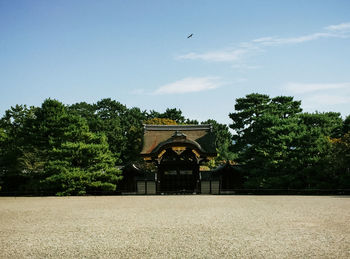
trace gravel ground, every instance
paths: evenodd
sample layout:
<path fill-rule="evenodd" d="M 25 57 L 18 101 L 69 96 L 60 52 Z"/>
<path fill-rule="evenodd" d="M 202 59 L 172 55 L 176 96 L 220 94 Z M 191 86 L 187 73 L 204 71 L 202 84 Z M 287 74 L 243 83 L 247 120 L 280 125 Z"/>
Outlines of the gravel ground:
<path fill-rule="evenodd" d="M 230 258 L 234 257 L 257 258 L 350 258 L 350 196 L 230 196 L 180 195 L 178 196 L 120 196 L 98 197 L 26 197 L 16 198 L 12 197 L 0 198 L 0 258 L 178 258 Z"/>

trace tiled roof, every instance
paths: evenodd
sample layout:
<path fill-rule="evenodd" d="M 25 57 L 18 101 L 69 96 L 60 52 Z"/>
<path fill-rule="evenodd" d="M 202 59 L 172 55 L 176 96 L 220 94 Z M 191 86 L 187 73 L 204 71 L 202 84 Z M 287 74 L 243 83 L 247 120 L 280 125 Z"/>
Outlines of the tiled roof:
<path fill-rule="evenodd" d="M 181 144 L 194 146 L 202 153 L 205 155 L 216 155 L 215 138 L 214 134 L 213 134 L 211 125 L 144 125 L 144 129 L 143 148 L 140 155 L 149 155 L 154 154 L 160 151 L 161 147 L 167 145 L 181 145 Z"/>

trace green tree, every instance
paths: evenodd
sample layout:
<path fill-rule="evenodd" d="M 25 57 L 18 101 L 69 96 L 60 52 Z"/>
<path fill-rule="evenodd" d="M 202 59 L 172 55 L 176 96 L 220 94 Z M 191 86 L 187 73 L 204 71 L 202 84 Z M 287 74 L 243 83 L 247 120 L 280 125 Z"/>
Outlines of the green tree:
<path fill-rule="evenodd" d="M 332 147 L 331 152 L 329 157 L 329 161 L 328 170 L 334 172 L 338 184 L 337 187 L 339 188 L 350 189 L 350 131 L 345 134 L 340 138 L 335 138 L 331 139 Z"/>
<path fill-rule="evenodd" d="M 122 122 L 122 126 L 124 130 L 127 141 L 126 142 L 126 148 L 123 154 L 124 164 L 131 161 L 135 161 L 140 159 L 139 155 L 141 151 L 142 147 L 143 129 L 143 122 L 146 118 L 146 112 L 142 111 L 138 108 L 134 107 L 129 109 L 128 110 L 123 118 Z"/>
<path fill-rule="evenodd" d="M 85 102 L 81 102 L 79 103 L 73 104 L 67 107 L 68 112 L 74 115 L 79 116 L 86 119 L 87 122 L 89 127 L 90 131 L 95 132 L 97 132 L 101 129 L 99 129 L 101 122 L 100 118 L 97 115 L 96 108 L 97 110 L 96 104 L 90 104 Z"/>
<path fill-rule="evenodd" d="M 109 192 L 115 190 L 117 182 L 120 178 L 120 171 L 115 168 L 115 159 L 109 149 L 106 137 L 102 134 L 98 134 L 90 132 L 85 118 L 68 113 L 64 105 L 57 101 L 48 99 L 43 103 L 41 108 L 37 112 L 37 130 L 36 135 L 39 136 L 38 141 L 43 146 L 47 146 L 47 155 L 48 161 L 46 162 L 45 169 L 41 174 L 40 187 L 47 192 L 52 192 L 58 195 L 79 195 L 87 193 L 102 192 Z"/>
<path fill-rule="evenodd" d="M 1 166 L 0 179 L 4 187 L 3 191 L 9 191 L 38 193 L 42 191 L 53 194 L 62 195 L 81 194 L 97 192 L 109 192 L 115 190 L 117 182 L 120 178 L 120 171 L 115 168 L 116 159 L 112 156 L 104 133 L 93 133 L 89 129 L 86 119 L 66 110 L 68 108 L 57 100 L 48 99 L 38 108 L 22 106 L 11 107 L 0 121 L 1 136 L 0 143 L 0 160 Z"/>
<path fill-rule="evenodd" d="M 148 120 L 144 121 L 145 124 L 154 125 L 177 125 L 176 121 L 170 119 L 164 118 L 153 118 L 149 119 L 146 119 Z"/>
<path fill-rule="evenodd" d="M 236 112 L 229 114 L 234 123 L 230 126 L 234 131 L 234 142 L 233 149 L 238 155 L 237 160 L 246 167 L 249 172 L 249 180 L 246 184 L 250 187 L 277 188 L 326 188 L 325 179 L 329 187 L 332 183 L 332 175 L 323 170 L 327 156 L 330 150 L 329 137 L 340 136 L 342 123 L 339 113 L 317 113 L 313 114 L 301 113 L 300 101 L 294 101 L 292 97 L 281 96 L 272 98 L 266 95 L 256 94 L 251 94 L 243 98 L 238 98 L 235 107 Z"/>
<path fill-rule="evenodd" d="M 89 132 L 86 126 L 86 121 L 75 118 L 75 123 L 72 123 L 70 130 L 66 134 L 68 140 L 61 144 L 60 148 L 54 148 L 51 152 L 51 159 L 47 165 L 45 178 L 42 182 L 48 191 L 53 191 L 58 195 L 80 195 L 88 193 L 108 193 L 116 190 L 117 182 L 121 179 L 120 172 L 115 166 L 115 161 L 108 147 L 107 138 L 103 135 L 99 135 Z M 70 139 L 75 140 L 70 142 Z"/>
<path fill-rule="evenodd" d="M 327 158 L 331 151 L 331 145 L 330 138 L 338 136 L 342 125 L 342 121 L 339 113 L 303 113 L 298 116 L 299 121 L 297 133 L 295 139 L 295 148 L 292 152 L 290 159 L 287 161 L 290 161 L 289 168 L 293 169 L 299 183 L 305 187 L 310 188 L 335 188 L 336 182 L 334 171 L 330 170 Z"/>
<path fill-rule="evenodd" d="M 128 108 L 120 103 L 110 99 L 104 99 L 96 103 L 96 110 L 98 118 L 101 120 L 100 127 L 100 132 L 104 132 L 107 136 L 109 145 L 112 153 L 117 155 L 121 159 L 120 163 L 124 164 L 139 159 L 139 152 L 141 151 L 143 131 L 143 122 L 146 118 L 146 112 L 142 112 L 139 108 Z"/>
<path fill-rule="evenodd" d="M 119 164 L 125 164 L 139 159 L 139 153 L 141 149 L 143 130 L 143 121 L 147 118 L 146 113 L 138 108 L 128 108 L 124 105 L 116 101 L 109 98 L 106 98 L 99 101 L 95 104 L 88 104 L 84 102 L 78 103 L 70 106 L 69 111 L 74 114 L 84 118 L 87 120 L 90 130 L 96 133 L 104 133 L 107 137 L 108 143 L 114 157 Z"/>
<path fill-rule="evenodd" d="M 184 124 L 186 120 L 185 121 L 185 117 L 182 115 L 182 111 L 175 108 L 167 108 L 165 112 L 164 113 L 160 113 L 153 110 L 150 111 L 148 115 L 148 118 L 153 119 L 151 118 L 155 118 L 170 119 L 176 121 L 177 124 Z"/>
<path fill-rule="evenodd" d="M 233 150 L 239 155 L 238 160 L 242 160 L 239 162 L 252 161 L 256 160 L 256 156 L 260 149 L 259 143 L 265 139 L 261 137 L 261 132 L 264 128 L 263 125 L 273 125 L 279 122 L 275 122 L 275 121 L 285 117 L 295 110 L 294 105 L 299 105 L 296 103 L 289 106 L 293 106 L 293 111 L 283 110 L 282 107 L 289 107 L 284 102 L 288 103 L 293 102 L 290 98 L 276 98 L 273 102 L 268 95 L 258 94 L 248 94 L 245 98 L 237 98 L 235 106 L 235 112 L 228 115 L 234 121 L 230 126 L 234 131 L 233 139 L 234 141 Z"/>
<path fill-rule="evenodd" d="M 212 130 L 215 136 L 216 142 L 216 147 L 218 155 L 215 159 L 215 162 L 213 166 L 217 166 L 218 164 L 230 161 L 232 161 L 236 158 L 235 154 L 231 151 L 233 142 L 232 141 L 232 135 L 227 125 L 218 123 L 218 122 L 212 119 L 207 120 L 201 123 L 202 124 L 209 124 L 212 126 Z"/>
<path fill-rule="evenodd" d="M 199 124 L 198 120 L 189 119 L 187 118 L 184 124 L 189 125 L 198 125 Z"/>
<path fill-rule="evenodd" d="M 16 105 L 5 112 L 5 115 L 1 118 L 0 123 L 1 134 L 0 143 L 0 180 L 4 186 L 3 191 L 8 192 L 13 192 L 23 188 L 26 183 L 31 176 L 30 174 L 32 169 L 31 165 L 25 160 L 29 160 L 29 152 L 34 153 L 37 151 L 29 147 L 29 139 L 28 135 L 30 130 L 27 123 L 34 118 L 35 107 L 26 108 L 28 107 L 25 105 Z M 39 159 L 39 155 L 35 154 L 35 159 Z"/>
<path fill-rule="evenodd" d="M 342 131 L 342 135 L 344 135 L 349 132 L 350 132 L 350 115 L 348 115 L 345 119 L 343 123 Z"/>

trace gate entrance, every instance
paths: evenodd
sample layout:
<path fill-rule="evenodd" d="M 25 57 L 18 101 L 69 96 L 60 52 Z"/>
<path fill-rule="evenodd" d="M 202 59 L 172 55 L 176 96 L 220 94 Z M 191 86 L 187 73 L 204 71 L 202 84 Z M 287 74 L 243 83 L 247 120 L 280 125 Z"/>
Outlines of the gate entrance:
<path fill-rule="evenodd" d="M 143 146 L 142 150 L 140 154 L 146 162 L 153 163 L 156 167 L 157 172 L 155 176 L 156 189 L 156 193 L 200 193 L 201 190 L 199 169 L 200 165 L 208 161 L 216 156 L 215 135 L 212 131 L 212 126 L 204 124 L 202 125 L 145 125 L 144 131 Z"/>
<path fill-rule="evenodd" d="M 159 189 L 161 193 L 191 193 L 198 192 L 199 174 L 199 165 L 197 164 L 195 155 L 192 151 L 187 149 L 180 154 L 178 154 L 171 149 L 167 149 L 163 157 L 159 166 L 158 179 Z"/>

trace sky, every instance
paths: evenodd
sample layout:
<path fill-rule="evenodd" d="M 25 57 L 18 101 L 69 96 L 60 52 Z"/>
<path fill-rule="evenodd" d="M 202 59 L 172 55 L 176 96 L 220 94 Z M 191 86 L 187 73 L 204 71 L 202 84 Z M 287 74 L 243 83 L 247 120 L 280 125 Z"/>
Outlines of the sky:
<path fill-rule="evenodd" d="M 179 108 L 187 118 L 201 120 L 214 119 L 221 123 L 230 124 L 229 113 L 234 112 L 235 100 L 251 93 L 260 93 L 275 96 L 286 95 L 302 101 L 302 107 L 305 112 L 340 112 L 344 117 L 350 114 L 350 0 L 285 1 L 261 0 L 228 1 L 182 0 L 113 1 L 101 0 L 50 1 L 42 0 L 0 0 L 0 116 L 13 105 L 20 104 L 39 106 L 47 98 L 54 98 L 66 104 L 81 102 L 95 103 L 103 98 L 111 98 L 127 106 L 162 112 L 167 108 Z"/>

